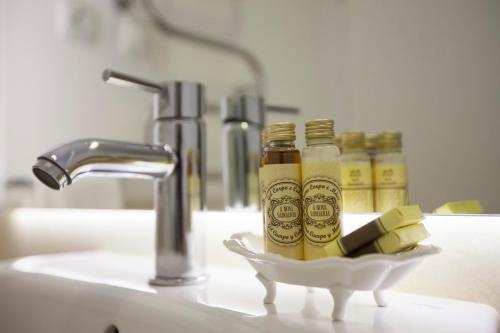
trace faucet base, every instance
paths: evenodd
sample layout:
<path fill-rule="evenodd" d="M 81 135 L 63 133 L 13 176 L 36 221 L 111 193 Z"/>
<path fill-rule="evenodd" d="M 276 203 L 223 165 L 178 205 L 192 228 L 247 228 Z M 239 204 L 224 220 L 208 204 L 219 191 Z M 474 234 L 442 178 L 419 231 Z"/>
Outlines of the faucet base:
<path fill-rule="evenodd" d="M 192 285 L 204 283 L 207 279 L 207 275 L 200 275 L 198 276 L 176 277 L 157 277 L 149 279 L 149 284 L 153 286 L 179 286 Z"/>

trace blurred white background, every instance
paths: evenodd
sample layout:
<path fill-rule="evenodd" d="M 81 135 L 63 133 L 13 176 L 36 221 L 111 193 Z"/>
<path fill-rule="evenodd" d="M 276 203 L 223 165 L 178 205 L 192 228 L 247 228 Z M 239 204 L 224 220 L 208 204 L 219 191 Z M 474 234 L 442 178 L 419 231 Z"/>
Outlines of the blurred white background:
<path fill-rule="evenodd" d="M 382 0 L 374 1 L 340 0 L 166 0 L 156 2 L 163 15 L 179 26 L 242 45 L 253 52 L 264 64 L 268 74 L 268 102 L 297 106 L 303 111 L 297 116 L 269 116 L 268 121 L 287 120 L 298 122 L 299 145 L 303 144 L 303 121 L 317 117 L 335 118 L 337 132 L 356 128 L 372 134 L 384 130 L 401 130 L 410 170 L 410 200 L 429 211 L 449 200 L 479 199 L 488 212 L 500 212 L 500 138 L 497 134 L 500 124 L 500 2 L 492 0 Z M 140 1 L 132 1 L 129 10 L 119 10 L 114 0 L 0 0 L 0 173 L 4 180 L 31 178 L 31 168 L 36 156 L 56 144 L 82 137 L 97 137 L 136 141 L 148 140 L 145 127 L 152 97 L 147 94 L 106 85 L 101 80 L 102 69 L 110 68 L 156 80 L 182 79 L 201 81 L 207 86 L 209 99 L 215 101 L 239 85 L 251 83 L 251 73 L 236 59 L 160 33 L 147 19 Z M 61 192 L 46 190 L 37 183 L 33 205 L 55 207 L 148 207 L 152 191 L 150 182 L 87 179 Z M 209 208 L 222 208 L 220 169 L 220 120 L 217 112 L 207 116 L 210 184 Z"/>

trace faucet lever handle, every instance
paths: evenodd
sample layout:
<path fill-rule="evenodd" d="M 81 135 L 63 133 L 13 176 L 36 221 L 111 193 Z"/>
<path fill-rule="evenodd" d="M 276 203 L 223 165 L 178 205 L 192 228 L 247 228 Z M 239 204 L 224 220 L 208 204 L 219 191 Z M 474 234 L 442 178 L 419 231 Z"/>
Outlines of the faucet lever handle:
<path fill-rule="evenodd" d="M 108 69 L 103 71 L 102 77 L 105 82 L 113 84 L 124 87 L 130 87 L 140 89 L 140 90 L 152 93 L 159 93 L 162 89 L 162 85 L 158 83 L 146 80 L 139 78 L 123 73 Z"/>

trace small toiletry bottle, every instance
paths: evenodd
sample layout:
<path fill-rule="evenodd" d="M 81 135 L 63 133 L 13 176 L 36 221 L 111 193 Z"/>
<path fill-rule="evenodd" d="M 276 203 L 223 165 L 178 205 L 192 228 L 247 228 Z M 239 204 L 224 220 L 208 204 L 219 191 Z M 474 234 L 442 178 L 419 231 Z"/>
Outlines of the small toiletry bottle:
<path fill-rule="evenodd" d="M 264 218 L 265 228 L 264 243 L 265 251 L 282 255 L 289 258 L 298 259 L 303 259 L 302 197 L 301 176 L 301 160 L 300 151 L 295 148 L 295 124 L 287 122 L 268 125 L 267 139 L 268 143 L 263 156 L 263 165 L 261 174 L 264 181 L 265 192 L 264 203 Z"/>
<path fill-rule="evenodd" d="M 341 178 L 342 184 L 343 208 L 344 212 L 373 212 L 374 207 L 373 202 L 373 190 L 372 173 L 370 159 L 365 149 L 365 136 L 363 132 L 346 132 L 342 134 Z"/>
<path fill-rule="evenodd" d="M 327 119 L 317 119 L 306 123 L 305 135 L 307 144 L 302 153 L 302 189 L 303 211 L 304 243 L 304 260 L 311 260 L 325 257 L 326 253 L 322 248 L 341 237 L 342 203 L 340 152 L 334 142 L 334 121 Z"/>
<path fill-rule="evenodd" d="M 384 212 L 395 207 L 408 204 L 408 185 L 407 166 L 406 159 L 401 150 L 402 146 L 402 136 L 400 132 L 383 132 L 378 138 L 378 143 L 379 153 L 376 159 L 375 166 L 375 195 L 376 211 L 380 212 Z"/>

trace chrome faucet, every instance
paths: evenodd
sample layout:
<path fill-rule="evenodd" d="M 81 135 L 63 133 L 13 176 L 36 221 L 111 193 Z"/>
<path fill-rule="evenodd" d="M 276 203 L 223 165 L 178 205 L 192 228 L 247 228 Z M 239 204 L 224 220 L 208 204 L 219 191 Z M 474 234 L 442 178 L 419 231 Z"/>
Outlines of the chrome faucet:
<path fill-rule="evenodd" d="M 192 284 L 204 281 L 202 243 L 196 241 L 195 225 L 193 221 L 193 213 L 205 209 L 206 159 L 204 115 L 206 111 L 205 87 L 198 83 L 179 81 L 160 83 L 152 82 L 113 71 L 107 70 L 102 73 L 104 81 L 118 85 L 137 88 L 154 94 L 154 145 L 98 139 L 81 139 L 61 145 L 38 157 L 37 163 L 32 167 L 36 177 L 50 188 L 58 190 L 83 177 L 97 176 L 145 178 L 153 179 L 155 183 L 156 237 L 156 265 L 155 276 L 150 280 L 150 284 L 163 286 Z"/>
<path fill-rule="evenodd" d="M 223 124 L 222 139 L 222 164 L 225 206 L 225 210 L 260 210 L 260 189 L 258 178 L 259 161 L 261 152 L 261 132 L 266 123 L 265 119 L 268 112 L 287 114 L 298 114 L 300 110 L 296 107 L 272 105 L 266 104 L 264 97 L 259 95 L 237 94 L 221 99 L 221 116 Z"/>

